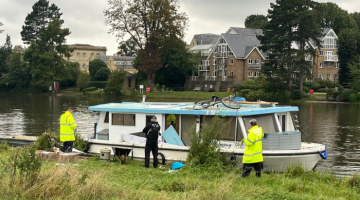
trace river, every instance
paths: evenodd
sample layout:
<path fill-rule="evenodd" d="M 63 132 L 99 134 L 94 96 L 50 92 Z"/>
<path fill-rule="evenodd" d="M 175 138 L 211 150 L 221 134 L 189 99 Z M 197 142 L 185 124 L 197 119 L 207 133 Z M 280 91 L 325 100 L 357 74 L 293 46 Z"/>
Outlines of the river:
<path fill-rule="evenodd" d="M 326 144 L 328 149 L 329 155 L 327 160 L 320 161 L 317 168 L 322 171 L 330 171 L 337 176 L 350 176 L 360 172 L 360 105 L 321 103 L 312 103 L 304 102 L 292 104 L 298 106 L 300 110 L 297 114 L 301 133 L 302 131 L 302 141 L 306 141 Z M 88 110 L 88 106 L 111 102 L 132 101 L 140 101 L 140 98 L 93 97 L 75 96 L 67 96 L 59 94 L 16 94 L 0 93 L 0 135 L 39 135 L 48 129 L 57 130 L 59 126 L 59 119 L 62 113 L 69 107 L 75 107 L 74 116 L 78 124 L 78 132 L 83 134 L 93 132 L 93 124 L 97 122 L 98 114 Z M 151 99 L 151 101 L 175 101 L 173 100 L 159 99 L 157 100 Z"/>

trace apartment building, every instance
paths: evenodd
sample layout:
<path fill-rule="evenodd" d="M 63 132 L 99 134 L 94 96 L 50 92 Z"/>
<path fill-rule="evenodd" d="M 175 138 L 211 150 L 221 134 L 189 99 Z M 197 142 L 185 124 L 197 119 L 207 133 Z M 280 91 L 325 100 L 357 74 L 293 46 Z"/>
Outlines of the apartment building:
<path fill-rule="evenodd" d="M 68 45 L 69 47 L 74 49 L 74 50 L 71 54 L 69 61 L 74 62 L 78 62 L 80 65 L 80 69 L 83 71 L 87 71 L 88 73 L 89 67 L 89 62 L 94 59 L 96 55 L 106 55 L 107 48 L 104 46 L 95 46 L 87 44 L 74 44 L 72 45 Z"/>

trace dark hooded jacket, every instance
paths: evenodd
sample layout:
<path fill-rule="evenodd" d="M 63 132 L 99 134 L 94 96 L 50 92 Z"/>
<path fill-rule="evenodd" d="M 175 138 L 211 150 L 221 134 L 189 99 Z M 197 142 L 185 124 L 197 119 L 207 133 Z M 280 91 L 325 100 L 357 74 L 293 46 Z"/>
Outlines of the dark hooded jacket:
<path fill-rule="evenodd" d="M 158 135 L 162 135 L 160 133 L 160 124 L 159 126 L 158 122 L 151 122 L 146 125 L 146 126 L 143 130 L 143 131 L 145 134 L 147 139 L 146 142 L 147 145 L 152 145 L 157 144 L 158 140 Z"/>

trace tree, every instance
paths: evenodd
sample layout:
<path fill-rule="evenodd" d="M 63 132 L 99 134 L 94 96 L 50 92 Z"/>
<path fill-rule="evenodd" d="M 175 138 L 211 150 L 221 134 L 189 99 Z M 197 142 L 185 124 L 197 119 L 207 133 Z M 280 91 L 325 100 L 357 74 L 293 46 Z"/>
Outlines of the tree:
<path fill-rule="evenodd" d="M 64 87 L 75 86 L 76 86 L 77 80 L 80 73 L 80 66 L 78 62 L 72 62 L 66 61 L 64 67 L 57 76 L 57 78 L 61 80 L 60 84 Z"/>
<path fill-rule="evenodd" d="M 353 90 L 360 91 L 360 56 L 358 55 L 354 61 L 350 63 L 348 67 L 350 71 L 351 82 L 350 84 Z"/>
<path fill-rule="evenodd" d="M 337 4 L 329 2 L 325 3 L 321 3 L 317 4 L 314 8 L 314 11 L 318 13 L 318 19 L 322 26 L 322 27 L 327 28 L 331 28 L 338 34 L 344 29 L 353 28 L 357 28 L 357 25 L 355 20 L 350 16 L 348 12 L 339 7 Z"/>
<path fill-rule="evenodd" d="M 318 46 L 320 46 L 320 42 L 319 38 L 322 34 L 320 25 L 316 22 L 318 18 L 314 12 L 310 10 L 317 5 L 313 0 L 296 0 L 292 1 L 286 0 L 277 0 L 276 3 L 271 3 L 271 9 L 268 10 L 268 18 L 270 21 L 265 25 L 263 35 L 259 35 L 258 38 L 261 42 L 262 46 L 260 48 L 264 51 L 269 51 L 269 61 L 265 66 L 263 70 L 265 74 L 269 76 L 272 75 L 278 76 L 282 82 L 286 82 L 288 90 L 291 91 L 292 75 L 297 72 L 301 81 L 300 88 L 302 91 L 302 82 L 304 75 L 308 74 L 312 66 L 310 63 L 305 61 L 305 55 L 315 55 L 315 50 L 310 47 L 309 41 L 310 39 Z M 295 43 L 299 44 L 299 48 L 294 48 L 291 46 Z"/>
<path fill-rule="evenodd" d="M 80 72 L 80 75 L 78 77 L 77 84 L 76 84 L 79 89 L 80 87 L 80 90 L 82 90 L 88 87 L 90 82 L 91 78 L 89 74 L 85 72 Z"/>
<path fill-rule="evenodd" d="M 0 79 L 0 85 L 3 84 L 15 89 L 20 89 L 28 87 L 31 77 L 29 74 L 30 69 L 26 63 L 22 61 L 22 53 L 18 52 L 15 52 L 10 55 L 7 60 L 7 65 L 9 69 L 7 74 L 3 74 Z"/>
<path fill-rule="evenodd" d="M 245 26 L 246 28 L 250 28 L 263 29 L 267 23 L 268 21 L 267 17 L 263 15 L 254 14 L 249 16 L 245 19 Z"/>
<path fill-rule="evenodd" d="M 4 25 L 2 24 L 4 23 L 0 22 L 0 26 Z M 0 30 L 0 34 L 1 33 L 5 30 Z"/>
<path fill-rule="evenodd" d="M 355 21 L 357 25 L 358 29 L 360 29 L 360 12 L 353 12 L 355 13 L 351 13 L 350 15 Z"/>
<path fill-rule="evenodd" d="M 137 54 L 138 49 L 139 49 L 137 45 L 133 40 L 130 39 L 125 41 L 120 42 L 119 50 L 118 54 L 121 54 L 123 56 L 136 56 Z"/>
<path fill-rule="evenodd" d="M 0 47 L 0 77 L 4 74 L 8 73 L 8 67 L 6 63 L 6 60 L 8 57 L 12 52 L 12 48 L 11 39 L 9 35 L 7 35 L 5 44 Z"/>
<path fill-rule="evenodd" d="M 28 14 L 25 20 L 25 25 L 22 26 L 22 29 L 21 34 L 24 44 L 29 44 L 39 38 L 40 29 L 43 27 L 47 27 L 51 20 L 54 19 L 60 19 L 61 15 L 60 10 L 55 4 L 51 4 L 51 6 L 49 6 L 49 2 L 45 0 L 40 0 L 34 4 L 32 8 L 34 8 L 32 12 Z"/>
<path fill-rule="evenodd" d="M 121 69 L 117 69 L 111 73 L 107 82 L 107 85 L 105 89 L 106 94 L 113 95 L 120 95 L 122 92 L 123 84 L 126 79 L 126 71 Z"/>
<path fill-rule="evenodd" d="M 99 59 L 95 59 L 89 62 L 89 73 L 92 80 L 95 80 L 95 76 L 97 71 L 102 68 L 108 69 L 107 68 L 107 64 L 103 61 Z"/>
<path fill-rule="evenodd" d="M 345 29 L 340 32 L 338 42 L 338 48 L 340 64 L 339 75 L 339 83 L 345 86 L 349 86 L 352 82 L 350 75 L 349 77 L 350 73 L 349 64 L 355 60 L 358 53 L 357 51 L 358 49 L 358 40 L 360 40 L 359 33 L 356 29 Z"/>
<path fill-rule="evenodd" d="M 63 77 L 64 69 L 67 64 L 63 57 L 69 58 L 72 50 L 68 46 L 64 44 L 66 40 L 65 37 L 71 33 L 68 28 L 62 29 L 61 27 L 63 22 L 57 19 L 55 19 L 49 23 L 48 27 L 41 27 L 39 34 L 39 38 L 33 42 L 31 44 L 24 54 L 24 60 L 28 62 L 31 70 L 30 72 L 32 76 L 31 84 L 30 85 L 36 89 L 42 90 L 52 84 L 54 78 L 59 78 Z"/>
<path fill-rule="evenodd" d="M 93 80 L 96 81 L 107 81 L 111 72 L 110 71 L 108 68 L 99 68 L 101 69 L 97 70 L 94 76 Z"/>
<path fill-rule="evenodd" d="M 109 0 L 110 8 L 104 12 L 106 18 L 105 22 L 112 27 L 109 32 L 116 34 L 117 37 L 122 38 L 127 35 L 135 42 L 140 49 L 138 53 L 139 61 L 138 69 L 147 74 L 148 86 L 153 87 L 157 70 L 165 66 L 161 59 L 163 52 L 163 50 L 166 45 L 164 42 L 165 39 L 171 37 L 183 38 L 188 22 L 187 14 L 179 12 L 180 5 L 178 0 Z"/>

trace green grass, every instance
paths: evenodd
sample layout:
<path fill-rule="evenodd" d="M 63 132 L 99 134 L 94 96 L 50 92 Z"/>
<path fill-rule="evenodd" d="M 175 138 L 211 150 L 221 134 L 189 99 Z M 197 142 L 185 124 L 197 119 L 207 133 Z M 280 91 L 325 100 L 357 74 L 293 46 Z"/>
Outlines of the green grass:
<path fill-rule="evenodd" d="M 5 172 L 0 167 L 0 195 L 5 199 L 165 199 L 289 199 L 360 199 L 360 176 L 349 179 L 337 179 L 326 173 L 313 172 L 305 173 L 300 169 L 294 168 L 287 173 L 279 174 L 265 174 L 260 178 L 256 178 L 253 173 L 247 179 L 241 178 L 241 172 L 238 168 L 225 173 L 195 172 L 189 168 L 180 169 L 174 174 L 167 173 L 169 166 L 164 170 L 149 168 L 143 168 L 143 162 L 133 161 L 129 158 L 125 163 L 100 161 L 95 156 L 94 158 L 68 163 L 64 165 L 55 165 L 55 162 L 44 162 L 38 178 L 33 183 L 18 183 L 9 187 L 9 173 Z M 10 151 L 1 151 L 0 160 L 5 160 Z"/>

